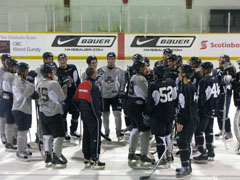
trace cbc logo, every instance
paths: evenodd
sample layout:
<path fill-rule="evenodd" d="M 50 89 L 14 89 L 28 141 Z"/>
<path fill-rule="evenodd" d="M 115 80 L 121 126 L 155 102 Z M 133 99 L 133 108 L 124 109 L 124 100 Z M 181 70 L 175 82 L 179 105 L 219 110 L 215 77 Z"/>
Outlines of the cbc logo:
<path fill-rule="evenodd" d="M 20 46 L 21 47 L 22 46 L 22 42 L 13 42 L 13 44 L 12 42 L 13 46 Z"/>

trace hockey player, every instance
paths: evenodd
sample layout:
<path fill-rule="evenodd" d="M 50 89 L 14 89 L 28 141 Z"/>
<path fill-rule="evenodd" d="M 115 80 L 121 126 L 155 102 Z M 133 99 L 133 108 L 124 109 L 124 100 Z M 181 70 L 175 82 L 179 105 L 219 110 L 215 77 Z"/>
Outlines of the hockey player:
<path fill-rule="evenodd" d="M 37 86 L 39 82 L 43 80 L 43 77 L 40 71 L 44 64 L 53 62 L 53 54 L 50 52 L 44 52 L 42 56 L 43 60 L 43 64 L 41 65 L 39 66 L 41 67 L 36 68 L 37 76 L 35 79 L 34 84 L 35 82 L 35 87 Z M 36 141 L 34 142 L 38 143 L 43 144 L 42 139 L 42 130 L 41 123 L 39 119 L 41 118 L 37 117 L 37 126 Z M 39 110 L 38 101 L 34 102 L 36 103 L 36 107 L 37 115 L 39 115 Z"/>
<path fill-rule="evenodd" d="M 53 166 L 60 165 L 66 165 L 67 161 L 62 158 L 62 151 L 63 141 L 65 136 L 65 132 L 64 128 L 62 114 L 63 116 L 63 111 L 62 102 L 66 99 L 67 93 L 67 83 L 61 87 L 59 83 L 53 79 L 54 75 L 52 70 L 52 66 L 46 64 L 41 67 L 40 71 L 44 79 L 40 82 L 39 82 L 37 86 L 37 90 L 39 95 L 39 104 L 40 118 L 42 126 L 43 132 L 43 139 L 45 155 L 45 159 L 46 167 L 53 165 Z M 53 141 L 53 146 L 51 145 Z M 53 149 L 53 154 L 52 152 Z"/>
<path fill-rule="evenodd" d="M 193 69 L 191 66 L 187 65 L 183 65 L 180 69 L 179 75 L 179 79 L 183 82 L 181 86 L 181 89 L 179 89 L 179 103 L 180 107 L 179 114 L 177 130 L 177 136 L 178 136 L 177 140 L 177 144 L 180 150 L 179 152 L 180 154 L 180 158 L 182 166 L 182 168 L 180 168 L 176 169 L 177 175 L 176 173 L 177 178 L 180 178 L 185 176 L 191 174 L 192 171 L 190 158 L 191 150 L 190 145 L 195 128 L 198 120 L 197 109 L 197 91 L 195 85 L 192 84 L 191 79 L 191 78 L 193 74 Z"/>
<path fill-rule="evenodd" d="M 65 138 L 66 140 L 70 140 L 70 136 L 68 135 L 67 126 L 67 113 L 70 113 L 72 116 L 70 130 L 70 135 L 75 137 L 80 138 L 80 134 L 77 130 L 78 125 L 79 113 L 76 108 L 73 104 L 72 99 L 78 86 L 80 82 L 78 71 L 75 65 L 71 64 L 67 64 L 67 56 L 64 54 L 60 54 L 58 57 L 59 66 L 57 69 L 57 74 L 59 81 L 63 81 L 62 82 L 67 80 L 69 81 L 68 86 L 68 91 L 67 89 L 68 95 L 67 93 L 67 98 L 64 102 L 64 116 L 65 134 Z"/>
<path fill-rule="evenodd" d="M 131 131 L 132 129 L 131 121 L 129 115 L 129 109 L 127 105 L 128 97 L 128 93 L 130 80 L 133 75 L 137 73 L 136 72 L 133 68 L 133 66 L 128 66 L 124 76 L 125 76 L 125 83 L 124 88 L 126 85 L 126 92 L 124 96 L 122 98 L 122 105 L 124 112 L 125 119 L 126 129 L 124 129 L 124 132 Z M 138 54 L 134 54 L 132 58 L 133 65 L 136 61 L 143 60 L 143 59 L 142 55 Z"/>
<path fill-rule="evenodd" d="M 164 49 L 163 53 L 162 60 L 160 60 L 156 62 L 155 61 L 154 67 L 158 65 L 164 64 L 165 66 L 169 66 L 168 65 L 167 57 L 171 55 L 172 55 L 173 51 L 173 50 L 169 48 L 165 48 L 167 49 Z"/>
<path fill-rule="evenodd" d="M 1 111 L 0 114 L 0 132 L 1 140 L 3 144 L 7 144 L 7 142 L 5 132 L 5 127 L 6 119 L 4 117 L 4 113 L 3 115 Z M 6 61 L 12 58 L 11 57 L 9 54 L 3 54 L 1 57 L 2 67 L 0 69 L 0 92 L 2 95 L 2 90 L 1 86 L 2 82 L 2 77 L 4 73 L 6 70 Z M 0 98 L 1 100 L 1 96 L 0 94 Z"/>
<path fill-rule="evenodd" d="M 101 106 L 100 93 L 98 85 L 95 84 L 96 74 L 96 69 L 93 67 L 88 67 L 86 70 L 87 79 L 80 83 L 75 94 L 73 98 L 75 102 L 79 102 L 79 109 L 81 113 L 81 118 L 83 121 L 83 140 L 82 147 L 83 145 L 84 163 L 87 165 L 91 164 L 91 165 L 95 166 L 104 167 L 106 163 L 99 161 L 100 148 L 101 144 L 100 137 L 102 120 L 101 122 Z"/>
<path fill-rule="evenodd" d="M 86 63 L 88 64 L 88 67 L 95 67 L 93 68 L 97 69 L 98 62 L 97 57 L 93 55 L 94 56 L 88 56 L 87 61 L 86 59 Z M 86 80 L 87 78 L 86 72 L 83 72 L 81 77 L 82 81 Z"/>
<path fill-rule="evenodd" d="M 140 134 L 140 142 L 141 150 L 140 159 L 141 163 L 154 163 L 154 160 L 150 158 L 147 156 L 149 143 L 150 131 L 149 121 L 146 117 L 144 113 L 143 113 L 145 109 L 148 93 L 148 83 L 145 77 L 147 71 L 146 70 L 145 62 L 141 60 L 134 62 L 133 67 L 137 74 L 133 75 L 131 79 L 129 84 L 128 97 L 128 108 L 132 110 L 130 112 L 129 110 L 129 115 L 132 122 L 132 128 L 133 128 L 130 134 L 129 143 L 129 151 L 128 160 L 130 161 L 135 160 L 139 160 L 139 156 L 138 158 L 135 153 L 138 143 L 138 137 Z"/>
<path fill-rule="evenodd" d="M 198 90 L 198 86 L 200 79 L 201 81 L 202 76 L 200 72 L 200 67 L 202 62 L 200 58 L 196 57 L 195 58 L 194 56 L 190 58 L 188 63 L 189 63 L 190 66 L 194 69 L 194 73 L 192 78 L 191 79 L 191 80 Z"/>
<path fill-rule="evenodd" d="M 237 108 L 237 111 L 240 111 L 240 71 L 237 71 L 236 78 L 233 80 L 232 85 L 234 92 L 234 103 Z M 240 142 L 238 137 L 238 147 L 237 152 L 240 153 Z M 238 62 L 239 69 L 240 70 L 240 60 L 237 60 L 237 64 Z"/>
<path fill-rule="evenodd" d="M 103 100 L 103 123 L 106 137 L 109 137 L 110 131 L 109 126 L 110 106 L 112 107 L 114 118 L 115 116 L 116 134 L 119 141 L 123 139 L 123 135 L 121 132 L 122 123 L 121 116 L 121 109 L 122 111 L 121 105 L 119 99 L 119 94 L 124 91 L 124 71 L 115 65 L 116 57 L 115 53 L 111 52 L 110 51 L 107 55 L 107 66 L 102 67 L 98 69 L 98 73 L 103 75 L 98 79 L 98 81 L 101 89 L 101 93 Z"/>
<path fill-rule="evenodd" d="M 5 131 L 7 140 L 7 144 L 5 146 L 6 150 L 12 151 L 18 149 L 14 146 L 13 145 L 13 139 L 16 138 L 16 133 L 17 135 L 16 128 L 16 123 L 11 110 L 12 110 L 13 98 L 12 84 L 15 77 L 15 74 L 17 70 L 17 66 L 18 64 L 16 60 L 12 59 L 8 59 L 6 62 L 6 73 L 5 71 L 2 77 L 1 88 L 2 86 L 2 96 L 0 104 L 0 112 L 4 114 L 2 114 L 6 119 L 6 127 Z"/>
<path fill-rule="evenodd" d="M 201 154 L 198 156 L 193 158 L 194 162 L 201 163 L 207 163 L 208 160 L 213 160 L 214 156 L 215 157 L 213 145 L 213 141 L 214 137 L 213 133 L 214 117 L 215 116 L 217 115 L 218 105 L 219 85 L 218 87 L 217 79 L 212 75 L 213 65 L 211 62 L 205 62 L 201 64 L 201 73 L 203 77 L 200 81 L 199 84 L 199 100 L 198 98 L 200 121 L 197 127 L 195 135 L 198 149 Z M 204 146 L 204 142 L 206 142 L 206 149 Z"/>
<path fill-rule="evenodd" d="M 170 77 L 174 82 L 175 83 L 178 76 L 178 72 L 177 61 L 177 56 L 174 54 L 172 54 L 166 57 L 169 69 L 170 69 L 169 75 L 169 79 Z"/>
<path fill-rule="evenodd" d="M 229 139 L 232 138 L 231 125 L 230 119 L 228 116 L 229 109 L 231 101 L 232 93 L 232 89 L 231 85 L 226 85 L 223 80 L 223 79 L 226 74 L 225 67 L 231 64 L 230 59 L 231 58 L 227 55 L 224 54 L 219 57 L 219 67 L 215 70 L 214 74 L 217 78 L 220 86 L 219 105 L 219 111 L 218 124 L 220 131 L 219 133 L 215 134 L 216 137 L 220 137 L 222 135 L 223 123 L 223 119 L 226 119 L 225 120 L 225 128 L 224 126 L 225 133 L 224 137 L 225 139 Z M 224 106 L 225 93 L 226 95 L 226 108 Z M 225 108 L 226 109 L 226 114 L 225 118 L 223 118 L 224 111 Z"/>
<path fill-rule="evenodd" d="M 18 130 L 17 143 L 17 157 L 21 158 L 22 159 L 28 159 L 28 156 L 33 154 L 28 150 L 27 149 L 27 134 L 30 128 L 31 128 L 32 120 L 32 106 L 31 102 L 32 98 L 31 97 L 34 93 L 34 81 L 33 81 L 36 76 L 36 72 L 34 71 L 30 71 L 29 73 L 29 65 L 25 63 L 21 62 L 20 64 L 19 62 L 17 69 L 18 77 L 16 77 L 13 81 L 12 89 L 13 91 L 13 102 L 12 113 L 15 119 L 17 126 Z"/>
<path fill-rule="evenodd" d="M 171 133 L 172 125 L 174 118 L 175 111 L 174 102 L 173 102 L 177 97 L 177 92 L 174 81 L 170 78 L 166 78 L 166 68 L 168 68 L 164 65 L 161 65 L 154 67 L 154 77 L 155 81 L 150 83 L 149 86 L 148 95 L 147 108 L 147 113 L 150 114 L 150 122 L 151 132 L 155 135 L 156 143 L 157 150 L 159 159 L 163 156 L 167 149 L 166 142 L 166 137 Z M 171 151 L 172 153 L 172 149 L 168 149 L 170 153 Z M 170 133 L 169 131 L 170 128 Z"/>
<path fill-rule="evenodd" d="M 183 64 L 182 57 L 183 56 L 179 55 L 178 54 L 176 64 L 179 69 L 182 65 Z"/>

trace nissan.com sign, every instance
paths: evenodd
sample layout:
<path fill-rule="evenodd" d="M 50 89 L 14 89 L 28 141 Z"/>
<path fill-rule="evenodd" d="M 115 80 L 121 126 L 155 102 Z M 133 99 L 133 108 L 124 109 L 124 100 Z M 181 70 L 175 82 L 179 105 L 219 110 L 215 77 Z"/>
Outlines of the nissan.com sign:
<path fill-rule="evenodd" d="M 51 51 L 58 53 L 64 53 L 70 56 L 88 56 L 93 54 L 97 56 L 106 56 L 107 53 L 111 51 L 112 52 L 117 52 L 117 34 L 80 34 L 78 35 L 52 35 L 52 37 L 47 41 L 49 41 L 48 45 L 50 45 L 49 47 L 49 51 L 53 50 Z"/>

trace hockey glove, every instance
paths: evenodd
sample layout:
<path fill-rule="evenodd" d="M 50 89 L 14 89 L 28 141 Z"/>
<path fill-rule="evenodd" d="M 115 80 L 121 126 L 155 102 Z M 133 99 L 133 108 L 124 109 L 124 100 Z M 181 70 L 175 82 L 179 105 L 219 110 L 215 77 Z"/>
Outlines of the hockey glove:
<path fill-rule="evenodd" d="M 26 80 L 32 83 L 34 83 L 34 80 L 37 75 L 37 73 L 33 70 L 32 70 L 28 73 L 28 77 L 27 75 Z"/>
<path fill-rule="evenodd" d="M 67 77 L 63 77 L 59 79 L 59 84 L 62 86 L 69 83 L 70 81 L 71 80 Z"/>
<path fill-rule="evenodd" d="M 32 100 L 33 98 L 34 100 L 39 99 L 39 95 L 35 90 L 34 92 L 31 96 Z"/>
<path fill-rule="evenodd" d="M 231 75 L 225 75 L 223 78 L 223 82 L 227 85 L 231 84 L 231 83 L 233 79 Z"/>

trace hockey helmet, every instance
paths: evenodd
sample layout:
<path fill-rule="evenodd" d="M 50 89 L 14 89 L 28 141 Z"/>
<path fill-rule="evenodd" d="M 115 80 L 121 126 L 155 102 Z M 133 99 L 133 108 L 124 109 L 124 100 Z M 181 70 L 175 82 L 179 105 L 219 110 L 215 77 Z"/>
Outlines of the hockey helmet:
<path fill-rule="evenodd" d="M 46 60 L 50 57 L 53 58 L 53 54 L 50 52 L 44 52 L 42 57 L 45 61 Z"/>
<path fill-rule="evenodd" d="M 107 59 L 112 58 L 116 59 L 116 54 L 113 52 L 109 52 L 107 55 Z"/>
<path fill-rule="evenodd" d="M 58 55 L 58 61 L 62 59 L 66 59 L 67 61 L 67 57 L 66 54 L 62 53 Z"/>
<path fill-rule="evenodd" d="M 194 64 L 197 68 L 200 67 L 201 63 L 201 59 L 197 57 L 194 57 L 194 56 L 190 58 L 189 61 L 190 63 L 191 61 L 193 66 Z"/>
<path fill-rule="evenodd" d="M 8 68 L 11 67 L 19 65 L 18 64 L 17 60 L 13 59 L 8 59 L 6 63 L 6 67 Z"/>
<path fill-rule="evenodd" d="M 177 60 L 177 56 L 175 54 L 171 54 L 169 55 L 168 55 L 166 59 L 168 60 L 172 60 L 173 62 Z"/>
<path fill-rule="evenodd" d="M 148 57 L 143 57 L 143 61 L 147 64 L 148 68 L 150 65 L 150 61 Z"/>
<path fill-rule="evenodd" d="M 204 62 L 201 64 L 201 68 L 205 70 L 208 70 L 210 73 L 213 69 L 213 64 L 210 62 Z"/>
<path fill-rule="evenodd" d="M 140 72 L 139 71 L 144 69 L 145 65 L 145 62 L 142 60 L 141 60 L 134 62 L 133 67 L 133 68 L 136 72 Z"/>
<path fill-rule="evenodd" d="M 230 57 L 228 55 L 224 54 L 222 54 L 219 58 L 219 60 L 222 59 L 226 60 L 224 61 L 226 62 L 230 62 Z"/>
<path fill-rule="evenodd" d="M 138 54 L 134 54 L 132 58 L 132 60 L 139 61 L 143 59 L 142 55 Z"/>
<path fill-rule="evenodd" d="M 24 73 L 26 69 L 29 69 L 29 65 L 27 63 L 21 62 L 20 62 L 17 67 L 17 72 L 18 74 L 23 73 Z"/>
<path fill-rule="evenodd" d="M 177 57 L 177 65 L 178 67 L 182 66 L 183 63 L 182 58 L 182 57 L 183 56 L 179 55 Z"/>
<path fill-rule="evenodd" d="M 164 49 L 163 54 L 168 53 L 168 54 L 172 54 L 173 52 L 173 50 L 169 48 L 165 48 L 167 49 Z"/>
<path fill-rule="evenodd" d="M 193 76 L 194 70 L 190 65 L 185 64 L 181 66 L 181 73 L 185 73 L 185 75 L 187 78 L 191 78 Z"/>
<path fill-rule="evenodd" d="M 41 73 L 43 77 L 48 77 L 49 72 L 51 74 L 52 74 L 52 70 L 53 70 L 52 66 L 49 64 L 47 63 L 45 64 L 41 67 L 40 72 Z"/>
<path fill-rule="evenodd" d="M 1 60 L 4 61 L 7 59 L 11 59 L 11 56 L 8 54 L 4 54 L 1 56 Z"/>
<path fill-rule="evenodd" d="M 166 66 L 162 64 L 158 64 L 160 65 L 156 65 L 154 68 L 154 74 L 156 74 L 159 78 L 163 78 L 164 76 Z"/>

